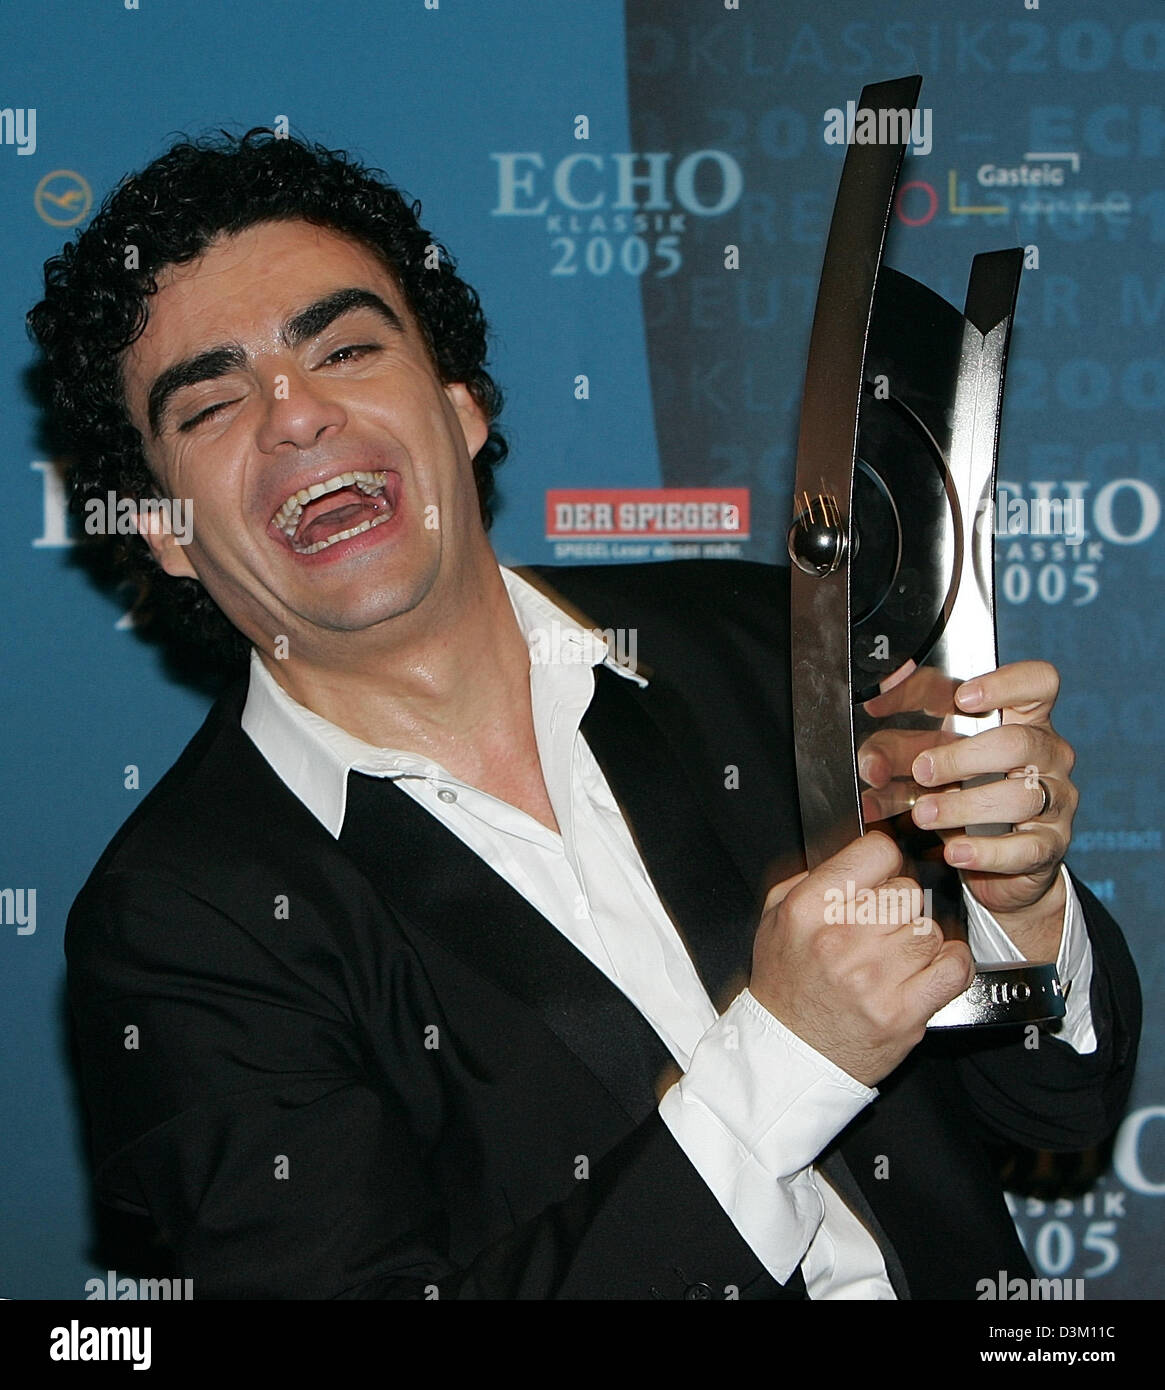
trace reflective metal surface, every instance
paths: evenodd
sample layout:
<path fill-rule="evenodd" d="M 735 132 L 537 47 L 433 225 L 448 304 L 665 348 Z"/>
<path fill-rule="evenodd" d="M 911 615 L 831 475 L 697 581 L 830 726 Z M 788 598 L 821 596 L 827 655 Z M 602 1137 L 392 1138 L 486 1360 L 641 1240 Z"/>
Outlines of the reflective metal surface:
<path fill-rule="evenodd" d="M 878 272 L 905 143 L 849 146 L 830 229 L 815 310 L 802 403 L 795 486 L 798 510 L 817 507 L 836 515 L 848 533 L 867 337 Z M 849 656 L 849 574 L 841 564 L 811 576 L 797 560 L 792 571 L 792 691 L 798 726 L 796 748 L 802 819 L 809 865 L 813 867 L 861 834 L 860 795 L 853 752 L 852 697 Z M 922 80 L 913 76 L 864 88 L 862 108 L 914 109 Z"/>

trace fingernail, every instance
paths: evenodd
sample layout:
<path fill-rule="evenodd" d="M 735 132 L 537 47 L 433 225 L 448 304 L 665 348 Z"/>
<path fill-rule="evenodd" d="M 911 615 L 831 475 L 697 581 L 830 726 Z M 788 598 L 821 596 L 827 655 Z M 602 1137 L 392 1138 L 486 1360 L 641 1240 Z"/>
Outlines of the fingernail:
<path fill-rule="evenodd" d="M 915 759 L 912 770 L 915 780 L 924 783 L 929 782 L 934 774 L 934 768 L 933 761 L 930 755 L 924 754 Z"/>
<path fill-rule="evenodd" d="M 925 798 L 917 802 L 913 810 L 915 823 L 921 826 L 932 824 L 938 818 L 939 808 L 936 798 Z"/>
<path fill-rule="evenodd" d="M 975 857 L 973 849 L 967 842 L 957 842 L 947 847 L 947 861 L 956 866 L 970 865 Z"/>
<path fill-rule="evenodd" d="M 968 707 L 978 706 L 982 701 L 983 695 L 981 684 L 973 682 L 961 686 L 956 692 L 956 701 L 961 705 Z"/>

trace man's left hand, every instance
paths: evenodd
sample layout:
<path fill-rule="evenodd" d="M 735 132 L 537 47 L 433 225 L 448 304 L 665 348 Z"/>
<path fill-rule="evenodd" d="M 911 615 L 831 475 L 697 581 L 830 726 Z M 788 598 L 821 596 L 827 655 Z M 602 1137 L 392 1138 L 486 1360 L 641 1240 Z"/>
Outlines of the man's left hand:
<path fill-rule="evenodd" d="M 921 792 L 911 811 L 915 824 L 941 834 L 946 862 L 958 868 L 971 893 L 989 910 L 1028 959 L 1054 960 L 1059 944 L 1066 892 L 1060 868 L 1068 847 L 1079 794 L 1070 779 L 1076 758 L 1073 749 L 1053 728 L 1049 720 L 1059 689 L 1059 672 L 1047 662 L 1029 661 L 1007 665 L 953 688 L 957 711 L 975 716 L 1001 709 L 1002 725 L 969 737 L 887 731 L 868 742 L 862 777 L 876 789 L 893 777 L 912 776 Z M 867 712 L 878 718 L 917 704 L 908 688 L 926 676 L 925 669 L 866 704 Z M 966 834 L 965 827 L 1000 822 L 1015 827 L 1007 834 L 992 836 Z M 969 788 L 961 785 L 970 779 L 1002 774 L 1002 779 Z"/>

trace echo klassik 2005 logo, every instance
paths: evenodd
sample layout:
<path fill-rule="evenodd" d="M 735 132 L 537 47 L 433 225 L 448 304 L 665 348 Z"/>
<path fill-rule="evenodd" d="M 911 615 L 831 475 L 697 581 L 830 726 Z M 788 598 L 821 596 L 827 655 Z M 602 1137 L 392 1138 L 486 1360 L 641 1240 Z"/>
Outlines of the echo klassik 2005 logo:
<path fill-rule="evenodd" d="M 996 580 L 1005 602 L 1015 605 L 1037 600 L 1053 606 L 1063 603 L 1076 608 L 1094 602 L 1100 592 L 1102 565 L 1109 547 L 1136 547 L 1149 541 L 1158 531 L 1161 519 L 1161 501 L 1157 490 L 1143 477 L 1118 475 L 1095 486 L 1092 479 L 1082 478 L 1019 483 L 1000 481 L 993 504 L 976 516 L 976 526 L 991 525 L 995 539 Z M 1108 457 L 1121 457 L 1129 452 L 1126 445 L 1107 445 Z M 1146 464 L 1152 461 L 1155 449 L 1140 450 Z"/>
<path fill-rule="evenodd" d="M 681 154 L 669 151 L 600 153 L 580 150 L 557 158 L 532 150 L 491 153 L 498 178 L 492 216 L 540 222 L 549 238 L 549 274 L 557 276 L 624 274 L 665 278 L 676 273 L 683 263 L 682 241 L 690 218 L 719 218 L 737 205 L 745 187 L 738 160 L 723 150 L 703 148 Z M 575 139 L 589 138 L 584 116 L 575 120 Z"/>

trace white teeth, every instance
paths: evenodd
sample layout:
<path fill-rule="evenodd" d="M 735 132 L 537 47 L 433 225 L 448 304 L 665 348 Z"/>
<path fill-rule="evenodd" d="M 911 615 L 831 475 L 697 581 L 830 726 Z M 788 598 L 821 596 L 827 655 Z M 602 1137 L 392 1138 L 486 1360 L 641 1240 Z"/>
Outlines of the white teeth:
<path fill-rule="evenodd" d="M 298 554 L 312 554 L 339 542 L 371 529 L 392 518 L 393 513 L 382 513 L 356 526 L 340 532 L 312 545 L 305 548 L 295 547 Z"/>
<path fill-rule="evenodd" d="M 313 484 L 290 495 L 272 518 L 273 523 L 291 539 L 295 534 L 304 508 L 307 503 L 325 494 L 355 485 L 362 492 L 372 497 L 384 493 L 387 481 L 387 472 L 352 471 L 339 474 L 324 482 Z M 344 533 L 330 539 L 326 544 L 352 533 Z M 321 547 L 315 546 L 302 553 L 307 553 Z M 373 524 L 388 517 L 381 517 L 373 520 Z"/>

